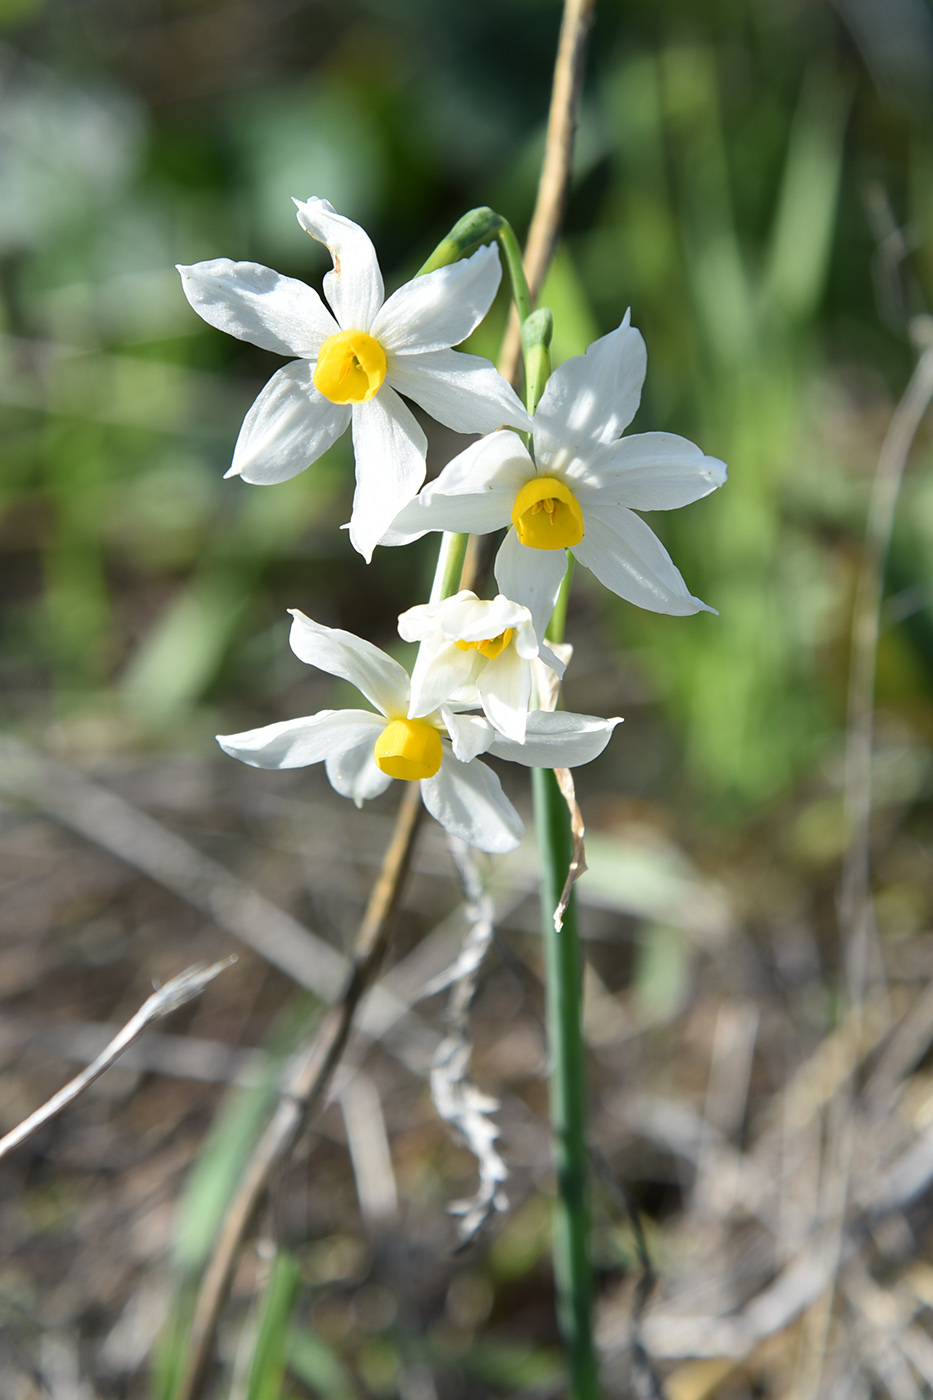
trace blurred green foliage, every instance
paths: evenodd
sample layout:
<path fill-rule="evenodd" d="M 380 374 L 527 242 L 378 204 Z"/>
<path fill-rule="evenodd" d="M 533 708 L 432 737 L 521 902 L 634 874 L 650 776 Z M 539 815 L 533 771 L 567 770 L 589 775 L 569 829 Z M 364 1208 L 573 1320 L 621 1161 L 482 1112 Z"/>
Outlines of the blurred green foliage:
<path fill-rule="evenodd" d="M 7 722 L 37 724 L 103 711 L 117 735 L 206 739 L 220 705 L 257 718 L 280 713 L 300 671 L 284 649 L 284 608 L 292 604 L 391 644 L 394 616 L 423 593 L 428 552 L 380 552 L 367 570 L 338 529 L 348 512 L 351 463 L 346 440 L 295 482 L 269 489 L 222 481 L 241 417 L 277 361 L 204 327 L 184 301 L 171 264 L 220 255 L 257 260 L 317 283 L 326 260 L 296 225 L 289 196 L 322 193 L 372 232 L 390 286 L 409 276 L 466 207 L 490 202 L 522 230 L 533 201 L 560 6 L 548 0 L 437 8 L 426 0 L 278 3 L 176 0 L 171 5 L 18 1 L 1 7 L 0 414 L 5 469 L 0 480 L 0 618 Z M 579 584 L 650 681 L 677 740 L 677 775 L 712 811 L 741 814 L 777 796 L 833 758 L 843 718 L 848 616 L 869 479 L 888 415 L 910 372 L 905 316 L 922 308 L 931 277 L 933 33 L 905 6 L 893 45 L 862 19 L 852 30 L 828 4 L 603 0 L 598 12 L 565 236 L 543 294 L 555 313 L 558 360 L 617 324 L 628 305 L 649 346 L 649 381 L 635 427 L 683 432 L 731 464 L 729 487 L 691 510 L 655 520 L 692 588 L 720 611 L 686 621 L 642 614 Z M 890 573 L 895 599 L 882 661 L 882 695 L 915 716 L 929 711 L 933 506 L 919 448 Z M 911 273 L 885 254 L 883 218 L 907 227 Z M 473 344 L 494 356 L 502 306 Z M 440 435 L 434 465 L 456 445 Z"/>

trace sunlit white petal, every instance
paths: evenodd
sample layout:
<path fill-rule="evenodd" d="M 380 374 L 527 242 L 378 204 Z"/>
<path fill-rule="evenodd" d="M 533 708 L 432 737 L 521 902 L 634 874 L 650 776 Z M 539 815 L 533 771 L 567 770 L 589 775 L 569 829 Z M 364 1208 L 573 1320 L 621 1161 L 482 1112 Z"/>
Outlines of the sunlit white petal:
<path fill-rule="evenodd" d="M 302 661 L 352 684 L 385 715 L 395 718 L 407 716 L 409 699 L 409 676 L 401 665 L 373 644 L 341 629 L 332 629 L 315 622 L 296 608 L 290 612 L 293 619 L 289 640 L 292 650 Z"/>
<path fill-rule="evenodd" d="M 389 521 L 413 499 L 424 479 L 426 443 L 425 435 L 410 410 L 392 390 L 384 385 L 374 399 L 353 405 L 352 414 L 354 451 L 356 460 L 356 482 L 350 526 L 350 538 L 354 547 L 368 562 Z"/>
<path fill-rule="evenodd" d="M 362 228 L 346 217 L 337 213 L 326 199 L 312 197 L 304 201 L 295 200 L 298 222 L 313 238 L 327 246 L 333 260 L 333 268 L 323 279 L 325 295 L 342 329 L 369 331 L 384 298 L 384 284 L 372 242 Z"/>
<path fill-rule="evenodd" d="M 502 790 L 498 777 L 478 759 L 464 765 L 445 753 L 445 759 L 435 777 L 421 781 L 422 798 L 427 809 L 450 833 L 487 852 L 504 853 L 517 848 L 525 827 L 518 814 Z"/>
<path fill-rule="evenodd" d="M 384 727 L 384 719 L 363 710 L 338 711 L 322 711 L 314 715 L 276 723 L 236 734 L 217 736 L 217 741 L 225 752 L 251 766 L 267 769 L 287 769 L 306 766 L 325 760 L 333 753 L 346 751 L 363 744 L 373 745 Z"/>
<path fill-rule="evenodd" d="M 532 672 L 530 662 L 522 660 L 513 646 L 509 646 L 496 658 L 488 662 L 477 678 L 477 686 L 484 711 L 493 726 L 504 735 L 519 743 L 524 742 L 526 723 L 532 688 Z"/>
<path fill-rule="evenodd" d="M 535 413 L 534 441 L 538 469 L 545 471 L 577 457 L 584 459 L 592 455 L 595 448 L 618 437 L 634 416 L 639 403 L 647 362 L 645 345 L 640 333 L 630 325 L 630 315 L 628 311 L 622 324 L 614 331 L 591 344 L 584 355 L 567 360 L 552 373 Z"/>
<path fill-rule="evenodd" d="M 468 763 L 479 755 L 489 750 L 496 736 L 495 731 L 487 721 L 477 716 L 455 713 L 445 706 L 441 710 L 441 715 L 448 730 L 454 756 L 460 763 Z"/>
<path fill-rule="evenodd" d="M 249 410 L 241 427 L 228 476 L 241 476 L 245 481 L 256 484 L 269 484 L 286 480 L 298 474 L 319 457 L 343 434 L 350 422 L 350 408 L 332 403 L 319 394 L 312 384 L 313 365 L 304 360 L 297 360 L 279 370 L 266 385 Z"/>
<path fill-rule="evenodd" d="M 522 603 L 530 609 L 538 638 L 542 640 L 553 611 L 567 567 L 567 557 L 564 550 L 543 550 L 526 547 L 519 540 L 515 530 L 510 528 L 498 552 L 495 564 L 495 576 L 500 590 L 508 597 Z"/>
<path fill-rule="evenodd" d="M 601 500 L 614 502 L 636 510 L 666 510 L 680 508 L 703 498 L 725 483 L 727 472 L 724 462 L 703 454 L 700 448 L 685 438 L 670 433 L 652 432 L 624 437 L 600 449 L 591 462 L 592 476 Z"/>
<path fill-rule="evenodd" d="M 412 672 L 410 714 L 412 718 L 423 717 L 437 710 L 440 705 L 449 700 L 475 705 L 480 704 L 473 680 L 482 660 L 476 651 L 465 652 L 458 649 L 455 644 L 436 634 L 433 638 L 422 643 Z"/>
<path fill-rule="evenodd" d="M 528 716 L 525 741 L 521 744 L 497 734 L 489 750 L 492 754 L 532 767 L 573 767 L 590 762 L 604 750 L 616 724 L 623 722 L 618 718 L 607 719 L 561 711 L 532 711 Z"/>
<path fill-rule="evenodd" d="M 515 497 L 520 489 L 535 473 L 533 464 L 520 438 L 513 432 L 499 431 L 472 444 L 449 463 L 435 480 L 427 484 L 416 499 L 397 516 L 379 541 L 385 545 L 400 545 L 418 538 L 428 531 L 441 530 L 486 534 L 509 524 Z"/>
<path fill-rule="evenodd" d="M 374 747 L 383 727 L 383 723 L 377 716 L 377 726 L 367 726 L 365 739 L 338 750 L 328 756 L 325 765 L 328 778 L 335 790 L 342 795 L 350 798 L 358 808 L 365 802 L 385 791 L 392 781 L 391 777 L 380 770 L 375 761 Z"/>
<path fill-rule="evenodd" d="M 184 292 L 193 309 L 209 324 L 224 332 L 281 355 L 316 358 L 324 339 L 339 328 L 315 291 L 303 283 L 255 263 L 217 259 L 190 266 L 178 265 Z"/>
<path fill-rule="evenodd" d="M 619 596 L 647 610 L 675 615 L 688 615 L 701 611 L 714 611 L 690 594 L 683 579 L 660 540 L 643 520 L 632 512 L 618 507 L 607 506 L 603 509 L 589 511 L 584 539 L 573 550 L 575 557 L 595 574 L 604 585 Z"/>
<path fill-rule="evenodd" d="M 512 388 L 489 361 L 479 356 L 447 349 L 414 354 L 394 354 L 389 361 L 387 380 L 397 390 L 413 400 L 435 419 L 455 431 L 465 433 L 487 433 L 507 425 L 530 430 L 532 421 Z"/>
<path fill-rule="evenodd" d="M 498 249 L 493 243 L 480 248 L 471 256 L 413 279 L 391 295 L 374 319 L 371 330 L 386 351 L 428 351 L 450 348 L 468 337 L 487 313 L 496 294 L 501 277 Z"/>

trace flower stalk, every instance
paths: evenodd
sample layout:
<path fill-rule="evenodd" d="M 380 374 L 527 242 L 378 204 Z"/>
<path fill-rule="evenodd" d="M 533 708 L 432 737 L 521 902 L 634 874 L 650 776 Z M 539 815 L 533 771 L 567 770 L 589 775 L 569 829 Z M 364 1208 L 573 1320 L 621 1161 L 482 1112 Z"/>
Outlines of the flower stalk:
<path fill-rule="evenodd" d="M 557 1191 L 552 1218 L 552 1250 L 558 1321 L 565 1346 L 573 1400 L 595 1400 L 599 1395 L 598 1365 L 592 1333 L 593 1284 L 589 1253 L 589 1241 L 586 1049 L 582 1025 L 582 962 L 573 890 L 559 926 L 555 915 L 568 875 L 573 849 L 569 810 L 552 768 L 532 770 L 535 822 L 541 862 L 540 909 L 545 968 L 547 1033 L 550 1070 L 549 1097 Z M 553 319 L 549 308 L 540 308 L 525 316 L 521 325 L 526 405 L 533 416 L 549 378 Z M 567 569 L 547 631 L 548 641 L 563 642 L 573 561 L 569 554 Z"/>

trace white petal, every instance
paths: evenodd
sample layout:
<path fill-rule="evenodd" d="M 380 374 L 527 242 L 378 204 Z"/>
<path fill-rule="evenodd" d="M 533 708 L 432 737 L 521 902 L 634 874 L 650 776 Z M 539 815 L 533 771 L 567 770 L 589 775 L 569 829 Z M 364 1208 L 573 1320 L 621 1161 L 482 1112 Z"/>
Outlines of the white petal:
<path fill-rule="evenodd" d="M 325 765 L 328 779 L 337 792 L 352 799 L 357 807 L 361 807 L 362 803 L 380 794 L 390 785 L 392 778 L 380 770 L 374 759 L 374 746 L 383 728 L 383 720 L 375 726 L 367 729 L 365 742 L 359 741 L 327 757 Z"/>
<path fill-rule="evenodd" d="M 388 358 L 387 380 L 396 390 L 414 401 L 439 422 L 455 431 L 465 433 L 488 433 L 507 425 L 527 430 L 531 428 L 531 420 L 513 389 L 489 361 L 479 356 L 449 349 L 443 349 L 417 353 L 395 354 Z"/>
<path fill-rule="evenodd" d="M 440 610 L 443 603 L 428 603 L 413 606 L 398 616 L 398 630 L 402 639 L 410 643 L 424 641 L 438 630 Z"/>
<path fill-rule="evenodd" d="M 514 602 L 500 593 L 494 600 L 480 600 L 471 592 L 466 590 L 445 600 L 438 607 L 438 621 L 446 637 L 451 640 L 478 641 L 494 638 L 509 629 L 520 629 L 524 625 L 527 632 L 532 634 L 533 654 L 537 654 L 537 646 L 534 642 L 530 611 L 523 605 Z"/>
<path fill-rule="evenodd" d="M 457 532 L 485 534 L 509 524 L 515 498 L 522 486 L 535 475 L 534 466 L 526 449 L 515 432 L 500 431 L 472 444 L 449 463 L 435 480 L 429 483 L 415 500 L 395 518 L 380 541 L 387 545 L 398 545 L 409 542 L 432 530 L 452 530 Z"/>
<path fill-rule="evenodd" d="M 531 610 L 539 642 L 543 640 L 567 567 L 566 550 L 542 550 L 530 548 L 520 543 L 515 529 L 510 529 L 498 552 L 495 564 L 495 576 L 499 587 L 506 596 L 524 604 Z"/>
<path fill-rule="evenodd" d="M 460 763 L 467 763 L 488 750 L 496 737 L 495 731 L 487 721 L 479 716 L 456 713 L 446 706 L 441 709 L 441 715 L 449 733 L 454 756 Z"/>
<path fill-rule="evenodd" d="M 349 682 L 385 715 L 395 718 L 407 716 L 409 699 L 409 676 L 401 665 L 371 643 L 343 630 L 329 628 L 313 621 L 299 610 L 293 608 L 290 612 L 293 619 L 289 641 L 293 652 L 304 662 Z"/>
<path fill-rule="evenodd" d="M 619 436 L 634 416 L 638 406 L 646 370 L 646 349 L 640 333 L 631 326 L 628 312 L 619 328 L 591 344 L 584 355 L 567 360 L 551 374 L 535 415 L 534 441 L 539 469 L 546 470 L 576 457 L 587 458 L 598 445 L 607 443 Z"/>
<path fill-rule="evenodd" d="M 487 852 L 504 853 L 517 848 L 525 826 L 502 790 L 498 777 L 478 759 L 468 764 L 461 764 L 446 751 L 440 771 L 433 778 L 422 780 L 421 791 L 426 808 L 450 833 Z"/>
<path fill-rule="evenodd" d="M 495 297 L 501 277 L 498 249 L 494 244 L 481 247 L 471 256 L 413 279 L 391 295 L 372 323 L 372 333 L 387 351 L 424 351 L 450 348 L 467 338 L 486 315 Z"/>
<path fill-rule="evenodd" d="M 728 469 L 722 461 L 703 454 L 700 448 L 685 438 L 670 433 L 652 432 L 623 438 L 601 449 L 591 463 L 589 492 L 598 491 L 599 498 L 638 510 L 664 510 L 682 507 L 706 496 L 725 482 Z"/>
<path fill-rule="evenodd" d="M 513 646 L 508 646 L 495 660 L 490 660 L 478 678 L 478 687 L 484 711 L 491 724 L 504 735 L 519 743 L 524 742 L 528 710 L 531 694 L 531 663 L 521 658 Z"/>
<path fill-rule="evenodd" d="M 682 577 L 659 539 L 644 521 L 627 509 L 608 505 L 604 510 L 590 510 L 586 518 L 586 532 L 583 539 L 571 552 L 610 590 L 631 603 L 651 611 L 676 615 L 688 615 L 701 611 L 715 611 L 689 593 Z"/>
<path fill-rule="evenodd" d="M 369 331 L 384 298 L 384 284 L 372 242 L 362 228 L 334 210 L 327 200 L 312 197 L 304 201 L 295 200 L 299 224 L 316 240 L 326 245 L 333 259 L 334 269 L 325 275 L 323 283 L 326 296 L 342 329 Z"/>
<path fill-rule="evenodd" d="M 516 743 L 508 738 L 497 736 L 488 751 L 498 756 L 529 766 L 547 768 L 577 766 L 592 761 L 604 750 L 615 726 L 623 721 L 618 718 L 607 719 L 561 711 L 533 711 L 528 716 L 526 735 L 524 743 Z"/>
<path fill-rule="evenodd" d="M 247 482 L 265 484 L 283 481 L 298 474 L 319 457 L 343 434 L 350 422 L 349 407 L 333 404 L 317 392 L 312 383 L 313 365 L 305 360 L 297 360 L 279 370 L 270 380 L 250 408 L 241 427 L 227 477 L 240 476 Z"/>
<path fill-rule="evenodd" d="M 413 718 L 422 717 L 432 713 L 448 700 L 479 706 L 479 699 L 470 684 L 479 661 L 478 652 L 462 652 L 436 632 L 436 645 L 430 640 L 423 642 L 412 672 L 409 716 Z"/>
<path fill-rule="evenodd" d="M 255 263 L 217 259 L 190 266 L 178 266 L 184 292 L 193 309 L 209 324 L 231 335 L 282 355 L 316 358 L 324 339 L 339 329 L 316 292 L 303 283 Z"/>
<path fill-rule="evenodd" d="M 228 754 L 251 766 L 268 769 L 287 769 L 306 766 L 326 759 L 332 754 L 346 751 L 357 745 L 367 744 L 371 750 L 386 723 L 381 717 L 362 710 L 323 711 L 311 716 L 294 719 L 231 735 L 217 735 L 217 741 Z"/>
<path fill-rule="evenodd" d="M 384 385 L 377 395 L 368 402 L 354 405 L 352 414 L 354 450 L 356 462 L 356 483 L 350 525 L 350 539 L 355 549 L 369 562 L 374 548 L 385 532 L 386 526 L 415 496 L 424 480 L 427 439 L 410 410 L 388 386 Z"/>

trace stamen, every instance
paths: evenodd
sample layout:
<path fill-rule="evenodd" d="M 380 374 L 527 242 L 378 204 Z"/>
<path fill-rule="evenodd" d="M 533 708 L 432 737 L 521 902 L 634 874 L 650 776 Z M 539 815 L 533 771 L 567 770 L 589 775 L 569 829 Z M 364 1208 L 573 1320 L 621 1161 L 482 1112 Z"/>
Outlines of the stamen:
<path fill-rule="evenodd" d="M 496 659 L 511 643 L 515 629 L 508 628 L 496 637 L 474 641 L 457 640 L 455 644 L 456 648 L 462 651 L 476 650 L 486 658 L 492 660 Z"/>
<path fill-rule="evenodd" d="M 584 535 L 583 515 L 577 499 L 564 483 L 554 477 L 536 477 L 524 485 L 516 497 L 511 516 L 521 543 L 528 547 L 546 550 L 553 550 L 570 547 L 579 543 Z"/>

